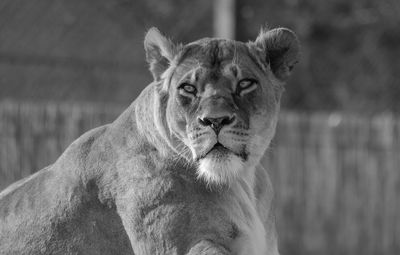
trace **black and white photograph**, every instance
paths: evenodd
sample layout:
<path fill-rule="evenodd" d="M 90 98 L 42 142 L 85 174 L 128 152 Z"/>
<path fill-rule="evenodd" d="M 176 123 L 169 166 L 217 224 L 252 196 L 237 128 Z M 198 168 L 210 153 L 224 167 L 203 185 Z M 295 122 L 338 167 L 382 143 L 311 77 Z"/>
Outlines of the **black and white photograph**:
<path fill-rule="evenodd" d="M 400 255 L 400 0 L 191 0 L 0 0 L 0 255 L 317 255 Z"/>

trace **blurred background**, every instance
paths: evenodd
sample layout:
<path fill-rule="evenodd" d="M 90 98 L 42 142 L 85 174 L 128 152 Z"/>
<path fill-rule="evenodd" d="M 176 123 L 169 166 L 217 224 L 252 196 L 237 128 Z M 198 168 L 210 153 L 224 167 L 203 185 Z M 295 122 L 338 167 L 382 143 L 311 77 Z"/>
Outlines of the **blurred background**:
<path fill-rule="evenodd" d="M 283 109 L 276 137 L 263 162 L 270 171 L 276 191 L 277 218 L 281 254 L 307 255 L 314 254 L 372 254 L 400 254 L 400 8 L 399 0 L 324 0 L 191 0 L 78 0 L 1 0 L 0 5 L 0 190 L 16 180 L 26 176 L 53 162 L 71 142 L 88 129 L 110 122 L 137 97 L 138 93 L 152 80 L 145 61 L 143 42 L 145 31 L 154 25 L 175 41 L 187 43 L 202 37 L 220 36 L 245 41 L 254 40 L 262 26 L 275 27 L 287 27 L 296 32 L 302 44 L 302 56 L 293 76 L 288 82 L 282 104 Z"/>

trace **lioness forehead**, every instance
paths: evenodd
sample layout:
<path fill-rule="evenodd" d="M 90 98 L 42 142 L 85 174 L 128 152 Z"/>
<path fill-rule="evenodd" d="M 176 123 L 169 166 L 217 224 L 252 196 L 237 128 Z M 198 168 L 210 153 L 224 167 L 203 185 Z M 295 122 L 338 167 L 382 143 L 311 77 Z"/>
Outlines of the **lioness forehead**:
<path fill-rule="evenodd" d="M 224 65 L 232 63 L 232 64 L 240 66 L 246 66 L 251 62 L 255 63 L 251 58 L 252 56 L 248 48 L 244 43 L 230 40 L 220 39 L 205 38 L 189 44 L 184 47 L 178 59 L 177 63 L 190 66 L 201 66 L 205 68 L 212 69 L 218 69 L 224 66 Z"/>

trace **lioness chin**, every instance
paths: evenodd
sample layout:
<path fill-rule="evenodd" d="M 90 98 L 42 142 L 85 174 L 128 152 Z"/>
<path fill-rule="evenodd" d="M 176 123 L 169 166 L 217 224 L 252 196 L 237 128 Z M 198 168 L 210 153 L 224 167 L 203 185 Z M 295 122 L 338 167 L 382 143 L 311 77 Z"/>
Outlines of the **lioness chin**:
<path fill-rule="evenodd" d="M 282 28 L 261 32 L 255 41 L 247 43 L 208 37 L 185 45 L 175 45 L 154 28 L 146 34 L 145 43 L 146 56 L 154 80 L 119 118 L 112 123 L 89 131 L 72 143 L 55 163 L 29 177 L 11 185 L 0 194 L 0 254 L 247 254 L 278 254 L 274 218 L 271 206 L 273 194 L 267 171 L 258 164 L 274 135 L 283 84 L 297 61 L 299 50 L 298 40 L 291 30 Z"/>

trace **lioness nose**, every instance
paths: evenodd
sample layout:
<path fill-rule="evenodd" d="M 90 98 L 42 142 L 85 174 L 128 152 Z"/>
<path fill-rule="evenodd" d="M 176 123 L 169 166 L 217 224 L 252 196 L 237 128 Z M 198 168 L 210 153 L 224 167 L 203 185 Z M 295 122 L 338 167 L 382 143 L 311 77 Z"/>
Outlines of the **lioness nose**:
<path fill-rule="evenodd" d="M 202 117 L 198 118 L 200 124 L 204 126 L 209 126 L 218 134 L 220 130 L 221 130 L 223 126 L 232 124 L 234 122 L 235 118 L 235 116 L 233 115 L 231 116 L 225 116 L 214 118 L 216 117 L 210 118 L 212 117 Z"/>

